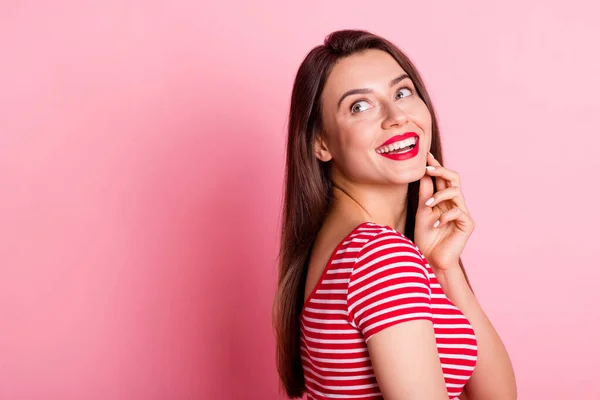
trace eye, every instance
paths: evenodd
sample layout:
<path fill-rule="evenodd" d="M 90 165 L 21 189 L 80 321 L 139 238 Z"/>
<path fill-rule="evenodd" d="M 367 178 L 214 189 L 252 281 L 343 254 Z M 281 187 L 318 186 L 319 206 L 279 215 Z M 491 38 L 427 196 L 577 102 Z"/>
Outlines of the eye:
<path fill-rule="evenodd" d="M 402 98 L 407 97 L 411 95 L 412 95 L 412 90 L 410 88 L 406 87 L 402 88 L 396 93 L 402 93 L 404 90 L 404 93 L 407 93 L 408 91 L 408 94 L 404 94 L 400 97 Z"/>
<path fill-rule="evenodd" d="M 356 106 L 359 105 L 362 103 L 367 103 L 367 101 L 365 100 L 360 100 L 354 103 L 353 103 L 350 109 L 351 112 L 354 113 L 360 112 L 364 110 L 359 109 L 361 108 Z"/>

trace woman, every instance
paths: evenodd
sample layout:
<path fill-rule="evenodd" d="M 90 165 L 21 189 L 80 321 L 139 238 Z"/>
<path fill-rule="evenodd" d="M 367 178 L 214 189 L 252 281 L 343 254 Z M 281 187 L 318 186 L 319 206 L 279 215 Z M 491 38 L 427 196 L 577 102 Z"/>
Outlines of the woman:
<path fill-rule="evenodd" d="M 471 290 L 459 256 L 475 226 L 461 193 L 459 174 L 442 166 L 441 144 L 435 113 L 423 81 L 407 56 L 387 40 L 365 31 L 344 30 L 330 34 L 323 45 L 313 49 L 301 64 L 293 86 L 287 147 L 286 177 L 278 288 L 273 310 L 277 344 L 277 369 L 288 397 L 355 399 L 516 399 L 516 383 L 510 359 L 500 339 Z"/>

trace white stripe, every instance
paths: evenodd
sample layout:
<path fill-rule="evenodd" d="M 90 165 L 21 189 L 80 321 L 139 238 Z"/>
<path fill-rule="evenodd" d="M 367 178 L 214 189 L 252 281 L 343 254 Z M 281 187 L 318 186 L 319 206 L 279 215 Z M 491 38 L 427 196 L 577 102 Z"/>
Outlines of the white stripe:
<path fill-rule="evenodd" d="M 309 303 L 331 304 L 346 304 L 346 302 L 345 300 L 333 299 L 318 299 L 312 298 Z"/>
<path fill-rule="evenodd" d="M 348 236 L 351 240 L 362 240 L 367 241 L 370 239 L 358 239 L 359 236 L 375 236 L 379 234 L 379 232 L 372 232 L 361 229 L 362 230 L 357 231 L 357 233 L 354 233 L 349 236 Z"/>
<path fill-rule="evenodd" d="M 322 284 L 330 284 L 347 283 L 348 281 L 348 279 L 328 279 L 322 281 Z"/>
<path fill-rule="evenodd" d="M 356 230 L 356 233 L 352 233 L 351 237 L 354 237 L 362 235 L 367 235 L 374 236 L 378 234 L 381 229 L 375 227 L 374 229 L 373 227 L 367 228 L 363 227 Z"/>
<path fill-rule="evenodd" d="M 348 324 L 348 320 L 333 320 L 312 318 L 305 316 L 304 318 L 306 321 L 323 324 Z"/>
<path fill-rule="evenodd" d="M 306 349 L 310 350 L 311 352 L 329 354 L 346 354 L 359 353 L 363 353 L 368 350 L 365 348 L 353 349 L 355 348 L 347 349 L 322 349 L 309 346 L 306 342 L 304 342 L 305 344 L 300 348 L 304 347 Z"/>
<path fill-rule="evenodd" d="M 363 239 L 359 238 L 353 238 L 353 239 L 346 241 L 343 242 L 343 246 L 344 245 L 354 242 L 365 243 L 369 241 L 369 239 L 367 238 Z"/>
<path fill-rule="evenodd" d="M 372 234 L 376 234 L 378 233 L 383 229 L 378 226 L 373 226 L 372 224 L 368 224 L 371 226 L 367 227 L 362 227 L 357 229 L 357 232 L 367 233 Z"/>
<path fill-rule="evenodd" d="M 356 330 L 352 329 L 319 329 L 311 328 L 307 326 L 304 326 L 304 329 L 311 332 L 318 333 L 342 334 L 356 334 Z"/>
<path fill-rule="evenodd" d="M 352 270 L 352 268 L 342 268 L 338 269 L 331 269 L 326 272 L 326 274 L 343 274 L 350 273 Z"/>
<path fill-rule="evenodd" d="M 460 375 L 448 374 L 444 373 L 444 377 L 449 379 L 464 380 L 466 380 L 465 381 L 469 379 L 469 375 Z"/>
<path fill-rule="evenodd" d="M 462 328 L 469 329 L 473 328 L 470 325 L 466 324 L 434 324 L 434 328 L 443 329 L 460 329 Z"/>
<path fill-rule="evenodd" d="M 435 334 L 436 338 L 443 339 L 476 339 L 476 336 L 471 334 Z"/>
<path fill-rule="evenodd" d="M 306 307 L 304 311 L 308 311 L 321 314 L 329 314 L 342 315 L 347 316 L 348 312 L 345 310 L 339 310 L 321 309 L 317 309 L 310 307 Z"/>
<path fill-rule="evenodd" d="M 367 326 L 364 330 L 363 328 L 363 333 L 364 333 L 374 328 L 390 322 L 400 321 L 411 318 L 424 317 L 429 317 L 432 315 L 428 313 L 412 313 L 410 314 L 406 314 L 389 318 Z"/>
<path fill-rule="evenodd" d="M 310 336 L 305 334 L 304 337 L 307 340 L 311 342 L 326 344 L 345 344 L 364 343 L 364 339 L 360 338 L 354 339 L 322 339 L 314 338 Z"/>
<path fill-rule="evenodd" d="M 315 292 L 315 293 L 324 294 L 346 294 L 347 292 L 347 290 L 341 289 L 332 289 L 330 290 L 320 289 Z"/>
<path fill-rule="evenodd" d="M 472 361 L 476 361 L 478 357 L 474 356 L 463 355 L 457 354 L 453 354 L 439 353 L 439 357 L 441 358 L 454 359 L 467 360 Z"/>
<path fill-rule="evenodd" d="M 324 389 L 336 391 L 339 390 L 362 390 L 377 387 L 379 386 L 376 383 L 372 384 L 357 385 L 339 386 L 319 385 L 319 387 Z M 305 377 L 306 380 L 316 384 L 318 384 L 318 382 L 309 377 Z"/>
<path fill-rule="evenodd" d="M 352 252 L 358 252 L 363 248 L 361 247 L 349 247 L 342 249 L 335 253 L 338 254 L 342 254 Z"/>
<path fill-rule="evenodd" d="M 371 366 L 352 368 L 334 368 L 318 367 L 311 362 L 313 361 L 303 355 L 301 358 L 317 369 L 321 371 L 334 372 L 343 372 L 347 373 L 352 372 L 357 372 L 372 371 L 372 367 Z"/>
<path fill-rule="evenodd" d="M 451 319 L 464 320 L 465 322 L 469 322 L 468 321 L 462 314 L 440 314 L 434 313 L 434 317 L 440 319 Z"/>
<path fill-rule="evenodd" d="M 411 308 L 416 307 L 424 307 L 429 308 L 429 304 L 427 303 L 413 303 L 409 304 L 406 304 L 387 308 L 383 310 L 374 313 L 368 316 L 361 320 L 361 324 L 368 320 L 375 317 L 391 312 L 403 309 Z"/>
<path fill-rule="evenodd" d="M 443 363 L 441 364 L 442 368 L 451 369 L 461 370 L 468 371 L 470 372 L 474 370 L 474 367 L 470 366 L 465 366 L 454 364 L 449 364 Z"/>
<path fill-rule="evenodd" d="M 331 262 L 331 264 L 350 263 L 354 263 L 356 260 L 355 256 L 354 258 L 343 258 L 333 259 Z"/>
<path fill-rule="evenodd" d="M 462 349 L 477 350 L 477 346 L 461 344 L 439 344 L 436 346 L 440 349 L 442 348 L 449 349 Z"/>
<path fill-rule="evenodd" d="M 341 359 L 325 358 L 312 357 L 311 356 L 312 360 L 326 363 L 339 364 L 341 364 L 357 362 L 357 363 L 364 362 L 369 360 L 369 357 Z"/>
<path fill-rule="evenodd" d="M 364 375 L 344 376 L 332 376 L 322 375 L 313 370 L 309 367 L 304 367 L 305 370 L 308 371 L 314 375 L 321 379 L 334 380 L 352 380 L 365 379 L 375 377 L 375 375 L 373 374 Z"/>
<path fill-rule="evenodd" d="M 440 304 L 432 303 L 432 306 L 433 308 L 442 309 L 458 310 L 454 305 L 448 304 Z"/>
<path fill-rule="evenodd" d="M 386 230 L 384 227 L 379 224 L 371 222 L 366 222 L 366 225 L 370 226 L 368 228 L 366 227 L 359 228 L 359 231 L 382 231 Z"/>

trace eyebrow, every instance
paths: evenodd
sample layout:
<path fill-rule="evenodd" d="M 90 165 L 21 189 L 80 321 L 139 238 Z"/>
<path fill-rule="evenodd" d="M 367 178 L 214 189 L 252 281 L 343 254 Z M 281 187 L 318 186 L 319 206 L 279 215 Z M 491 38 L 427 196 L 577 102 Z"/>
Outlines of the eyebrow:
<path fill-rule="evenodd" d="M 343 100 L 347 97 L 351 95 L 358 94 L 362 94 L 371 93 L 374 91 L 371 89 L 366 88 L 363 88 L 359 89 L 352 89 L 344 93 L 341 97 L 338 103 L 338 111 L 340 107 Z M 408 74 L 404 74 L 397 77 L 390 81 L 389 86 L 392 87 L 401 81 L 407 78 L 409 78 Z"/>

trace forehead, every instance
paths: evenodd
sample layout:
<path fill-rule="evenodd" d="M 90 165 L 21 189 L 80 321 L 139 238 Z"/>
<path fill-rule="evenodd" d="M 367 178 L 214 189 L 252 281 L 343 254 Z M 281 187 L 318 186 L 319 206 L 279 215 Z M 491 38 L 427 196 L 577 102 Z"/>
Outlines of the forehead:
<path fill-rule="evenodd" d="M 323 92 L 324 96 L 338 96 L 347 90 L 359 88 L 369 88 L 387 90 L 390 81 L 406 72 L 390 54 L 384 51 L 376 49 L 370 49 L 363 52 L 354 54 L 339 60 L 333 68 L 324 87 Z"/>

